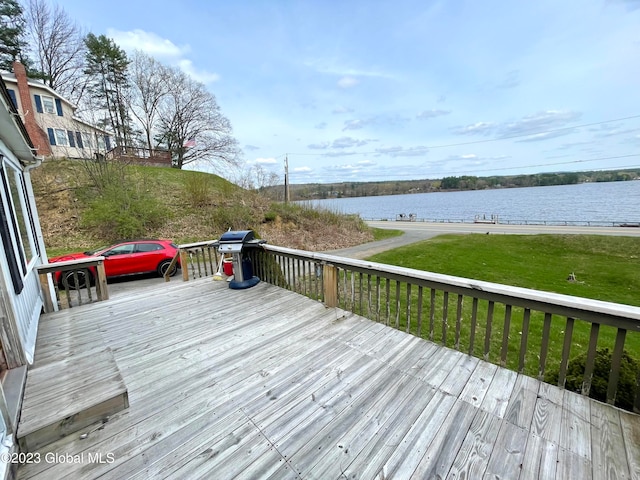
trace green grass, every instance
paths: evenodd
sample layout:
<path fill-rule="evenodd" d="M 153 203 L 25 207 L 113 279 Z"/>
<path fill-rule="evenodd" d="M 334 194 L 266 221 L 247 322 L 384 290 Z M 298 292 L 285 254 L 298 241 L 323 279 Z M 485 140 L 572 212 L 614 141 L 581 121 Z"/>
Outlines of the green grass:
<path fill-rule="evenodd" d="M 405 233 L 401 230 L 389 229 L 373 228 L 374 241 L 385 240 L 383 239 L 392 238 L 403 235 Z"/>
<path fill-rule="evenodd" d="M 373 261 L 451 275 L 522 287 L 633 305 L 640 306 L 640 238 L 588 235 L 446 235 L 379 254 L 367 259 Z M 576 278 L 575 282 L 566 281 L 572 272 Z"/>
<path fill-rule="evenodd" d="M 640 306 L 640 239 L 630 237 L 543 235 L 532 236 L 464 235 L 446 235 L 373 256 L 367 260 L 433 272 L 631 305 Z M 488 333 L 489 304 L 485 301 L 478 301 L 478 320 L 473 348 L 470 344 L 472 298 L 464 297 L 462 304 L 462 321 L 457 325 L 457 295 L 449 294 L 445 310 L 443 291 L 434 292 L 433 303 L 430 290 L 424 289 L 422 305 L 422 326 L 417 325 L 418 295 L 416 286 L 407 296 L 407 285 L 401 284 L 397 291 L 395 281 L 390 282 L 389 294 L 381 281 L 381 321 L 407 331 L 407 297 L 410 303 L 409 332 L 461 350 L 482 358 L 488 344 L 490 361 L 500 363 L 504 336 L 508 338 L 507 367 L 517 370 L 523 326 L 524 309 L 515 307 L 511 311 L 510 327 L 505 330 L 506 307 L 495 303 L 492 317 L 491 328 Z M 360 274 L 349 274 L 342 306 L 372 318 L 376 318 L 375 292 L 372 301 L 367 296 L 367 277 L 360 288 Z M 544 314 L 533 311 L 531 317 L 524 372 L 535 377 L 538 371 Z M 553 315 L 546 372 L 559 366 L 567 318 Z M 586 351 L 589 342 L 590 324 L 576 319 L 572 340 L 570 357 L 574 357 Z M 597 348 L 613 348 L 616 330 L 610 327 L 601 327 Z M 625 348 L 634 358 L 640 358 L 640 333 L 628 332 Z M 460 331 L 459 344 L 455 345 L 457 327 Z M 359 300 L 360 291 L 365 292 L 362 307 Z M 354 291 L 355 303 L 349 300 L 350 291 Z M 572 272 L 577 281 L 566 280 Z M 434 320 L 432 328 L 430 318 L 432 307 Z M 387 298 L 390 304 L 388 315 L 386 309 Z"/>

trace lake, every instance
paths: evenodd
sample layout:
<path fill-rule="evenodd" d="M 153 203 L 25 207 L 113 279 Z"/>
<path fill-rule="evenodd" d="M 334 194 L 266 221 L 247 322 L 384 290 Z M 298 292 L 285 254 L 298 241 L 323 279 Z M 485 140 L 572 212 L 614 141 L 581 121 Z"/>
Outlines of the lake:
<path fill-rule="evenodd" d="M 364 220 L 395 220 L 398 214 L 415 214 L 418 221 L 472 222 L 478 217 L 488 219 L 497 214 L 500 223 L 576 224 L 605 225 L 631 223 L 636 224 L 640 222 L 640 181 L 584 183 L 583 184 L 451 192 L 443 192 L 317 200 L 301 202 L 340 213 L 360 215 Z"/>

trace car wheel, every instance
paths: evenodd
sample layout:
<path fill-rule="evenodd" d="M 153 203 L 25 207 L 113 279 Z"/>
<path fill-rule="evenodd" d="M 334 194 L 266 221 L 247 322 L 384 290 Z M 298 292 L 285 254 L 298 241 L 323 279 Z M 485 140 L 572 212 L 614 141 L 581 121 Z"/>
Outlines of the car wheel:
<path fill-rule="evenodd" d="M 171 261 L 167 260 L 163 260 L 158 266 L 157 270 L 158 274 L 162 277 L 164 277 L 168 270 L 171 264 Z M 169 276 L 173 276 L 176 274 L 177 270 L 177 266 L 175 264 L 169 274 Z"/>
<path fill-rule="evenodd" d="M 71 271 L 63 272 L 61 279 L 61 284 L 64 289 L 68 288 L 74 290 L 82 289 L 92 284 L 92 274 L 86 270 L 79 270 L 75 271 Z"/>

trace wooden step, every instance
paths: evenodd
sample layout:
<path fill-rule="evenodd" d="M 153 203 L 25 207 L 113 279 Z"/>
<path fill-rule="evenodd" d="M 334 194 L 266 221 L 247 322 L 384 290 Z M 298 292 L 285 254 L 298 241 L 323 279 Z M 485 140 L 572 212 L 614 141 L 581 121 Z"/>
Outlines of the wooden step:
<path fill-rule="evenodd" d="M 44 364 L 35 364 L 28 370 L 20 421 L 17 434 L 21 451 L 26 452 L 34 451 L 61 438 L 104 420 L 111 415 L 128 407 L 128 393 L 110 348 L 97 351 L 89 351 L 57 361 Z"/>

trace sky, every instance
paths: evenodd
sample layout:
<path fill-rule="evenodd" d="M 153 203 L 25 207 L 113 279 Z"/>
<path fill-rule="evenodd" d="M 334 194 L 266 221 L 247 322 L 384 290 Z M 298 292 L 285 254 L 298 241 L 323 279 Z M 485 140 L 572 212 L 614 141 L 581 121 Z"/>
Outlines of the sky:
<path fill-rule="evenodd" d="M 85 0 L 64 0 L 58 4 L 87 31 L 109 36 L 128 53 L 140 49 L 166 64 L 180 67 L 213 92 L 224 115 L 230 120 L 246 166 L 258 166 L 283 176 L 286 159 L 291 183 L 405 180 L 467 175 L 482 176 L 640 167 L 640 0 L 392 0 L 318 0 L 296 1 L 268 0 L 199 0 L 165 1 L 113 0 L 99 7 Z"/>

